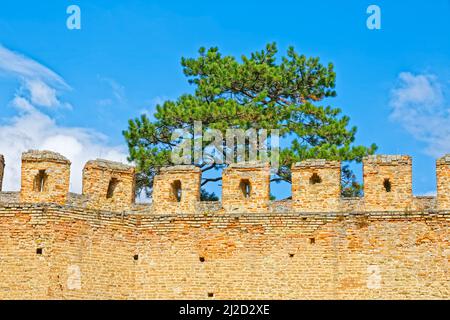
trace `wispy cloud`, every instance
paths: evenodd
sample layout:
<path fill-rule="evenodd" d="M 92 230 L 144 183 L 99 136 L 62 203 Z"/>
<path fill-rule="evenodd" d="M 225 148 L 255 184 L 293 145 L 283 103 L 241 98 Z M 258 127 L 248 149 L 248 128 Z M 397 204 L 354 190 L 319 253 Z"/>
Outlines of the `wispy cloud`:
<path fill-rule="evenodd" d="M 425 152 L 434 157 L 438 157 L 450 152 L 450 104 L 448 100 L 448 84 L 440 82 L 437 76 L 430 74 L 413 74 L 409 72 L 404 72 L 399 74 L 397 83 L 391 92 L 390 103 L 392 110 L 390 118 L 397 122 L 418 141 L 423 141 L 426 145 Z"/>
<path fill-rule="evenodd" d="M 0 153 L 5 155 L 6 162 L 4 190 L 18 190 L 20 186 L 20 163 L 21 153 L 29 149 L 35 149 L 50 150 L 58 152 L 69 158 L 72 162 L 71 173 L 71 191 L 81 192 L 81 175 L 84 164 L 90 159 L 101 158 L 126 162 L 126 153 L 124 146 L 109 146 L 106 136 L 94 130 L 85 128 L 61 126 L 55 120 L 38 108 L 40 106 L 50 107 L 68 105 L 57 98 L 58 88 L 69 88 L 64 79 L 46 67 L 31 59 L 0 46 L 0 75 L 14 76 L 22 81 L 21 86 L 11 101 L 11 106 L 16 109 L 17 114 L 5 123 L 0 125 Z"/>
<path fill-rule="evenodd" d="M 0 73 L 6 75 L 17 77 L 22 83 L 19 89 L 19 94 L 27 97 L 34 104 L 38 106 L 51 107 L 65 106 L 66 107 L 71 106 L 68 104 L 62 104 L 58 98 L 58 90 L 68 90 L 70 88 L 61 76 L 60 76 L 48 68 L 29 58 L 8 49 L 1 45 L 0 46 Z"/>
<path fill-rule="evenodd" d="M 55 84 L 68 88 L 69 87 L 62 78 L 54 72 L 48 68 L 33 60 L 23 55 L 10 50 L 6 48 L 0 44 L 0 71 L 5 73 L 9 73 L 24 77 L 28 79 L 39 79 L 43 80 L 50 81 Z"/>
<path fill-rule="evenodd" d="M 115 104 L 122 105 L 126 105 L 127 101 L 125 91 L 125 87 L 115 80 L 111 78 L 107 77 L 98 76 L 99 81 L 104 84 L 105 84 L 110 88 L 111 92 L 111 97 L 106 98 L 98 100 L 97 103 L 100 106 L 109 106 Z"/>

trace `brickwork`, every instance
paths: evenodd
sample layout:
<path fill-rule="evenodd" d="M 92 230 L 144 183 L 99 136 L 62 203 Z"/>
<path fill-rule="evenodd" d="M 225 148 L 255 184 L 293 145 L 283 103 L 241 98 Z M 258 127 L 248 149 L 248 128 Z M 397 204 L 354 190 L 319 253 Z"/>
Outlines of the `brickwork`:
<path fill-rule="evenodd" d="M 231 164 L 228 168 L 224 169 L 222 176 L 222 205 L 225 211 L 232 212 L 251 212 L 255 213 L 268 211 L 270 195 L 270 168 L 268 163 L 250 162 L 248 163 L 243 163 Z"/>
<path fill-rule="evenodd" d="M 307 160 L 293 165 L 291 169 L 292 175 L 292 201 L 293 210 L 300 212 L 333 212 L 340 211 L 340 197 L 341 190 L 340 186 L 341 172 L 341 165 L 339 161 L 313 160 Z"/>
<path fill-rule="evenodd" d="M 412 162 L 411 157 L 398 155 L 377 155 L 364 158 L 363 163 L 364 193 L 364 205 L 366 211 L 403 211 L 412 210 L 413 199 L 412 190 Z"/>
<path fill-rule="evenodd" d="M 70 161 L 61 155 L 57 153 L 49 151 L 43 151 L 31 150 L 22 154 L 21 181 L 20 201 L 27 203 L 52 203 L 65 204 L 69 190 L 70 170 Z"/>
<path fill-rule="evenodd" d="M 89 198 L 88 207 L 103 210 L 116 211 L 129 210 L 134 202 L 135 196 L 135 172 L 134 167 L 115 162 L 98 159 L 87 162 L 83 171 L 83 194 Z"/>
<path fill-rule="evenodd" d="M 200 199 L 201 170 L 197 167 L 189 165 L 180 165 L 178 166 L 161 168 L 160 174 L 155 177 L 154 181 L 152 198 L 153 208 L 156 213 L 167 213 L 171 214 L 178 213 L 192 213 L 196 211 L 196 206 Z"/>
<path fill-rule="evenodd" d="M 257 163 L 235 164 L 223 171 L 223 202 L 200 202 L 201 169 L 191 166 L 164 167 L 155 179 L 152 204 L 134 204 L 134 167 L 103 160 L 88 161 L 83 172 L 83 195 L 68 193 L 70 162 L 61 155 L 46 151 L 30 151 L 22 155 L 22 187 L 20 192 L 0 192 L 0 299 L 440 299 L 450 299 L 450 215 L 448 194 L 450 186 L 450 158 L 446 156 L 437 161 L 437 197 L 413 197 L 411 190 L 411 159 L 406 156 L 378 156 L 366 158 L 364 162 L 364 198 L 339 198 L 340 163 L 321 160 L 310 160 L 293 166 L 293 200 L 269 201 L 270 171 L 268 165 Z"/>
<path fill-rule="evenodd" d="M 50 205 L 0 205 L 0 299 L 283 299 L 446 299 L 450 298 L 449 247 L 450 214 L 446 212 L 436 213 L 413 213 L 401 215 L 396 213 L 346 214 L 307 214 L 281 213 L 211 214 L 155 215 L 117 214 Z"/>
<path fill-rule="evenodd" d="M 443 210 L 450 209 L 450 155 L 446 155 L 436 161 L 436 169 L 437 191 L 437 210 Z"/>

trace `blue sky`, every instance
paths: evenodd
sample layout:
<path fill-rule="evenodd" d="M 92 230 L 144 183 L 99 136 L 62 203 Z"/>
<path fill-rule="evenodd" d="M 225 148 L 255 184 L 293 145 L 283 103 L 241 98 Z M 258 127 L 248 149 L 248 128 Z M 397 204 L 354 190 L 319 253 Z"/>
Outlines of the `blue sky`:
<path fill-rule="evenodd" d="M 123 160 L 127 152 L 121 132 L 127 125 L 127 121 L 143 112 L 152 113 L 156 103 L 193 91 L 182 74 L 179 58 L 195 56 L 200 46 L 218 46 L 224 54 L 239 55 L 264 48 L 266 43 L 276 41 L 282 53 L 291 44 L 300 52 L 310 56 L 319 56 L 324 63 L 333 62 L 337 73 L 337 98 L 327 101 L 333 106 L 340 107 L 358 128 L 357 143 L 367 145 L 373 142 L 379 146 L 379 153 L 412 155 L 414 188 L 416 195 L 435 191 L 435 158 L 450 151 L 450 67 L 450 0 L 418 1 L 226 1 L 113 1 L 26 1 L 18 0 L 0 3 L 0 74 L 0 151 L 7 157 L 6 188 L 17 189 L 18 155 L 27 148 L 52 148 L 69 156 L 73 162 L 72 190 L 79 191 L 82 165 L 87 158 L 104 157 Z M 66 25 L 66 8 L 73 3 L 81 8 L 81 30 L 67 30 Z M 366 9 L 371 3 L 381 7 L 381 30 L 369 30 L 366 26 Z M 289 194 L 288 186 L 276 186 L 276 196 L 281 197 Z M 11 68 L 19 65 L 27 68 Z"/>

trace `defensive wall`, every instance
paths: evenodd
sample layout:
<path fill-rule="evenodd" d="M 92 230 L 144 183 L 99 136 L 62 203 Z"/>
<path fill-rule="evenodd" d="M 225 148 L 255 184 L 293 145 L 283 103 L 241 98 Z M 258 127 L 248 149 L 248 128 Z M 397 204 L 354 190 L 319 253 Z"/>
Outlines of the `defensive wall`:
<path fill-rule="evenodd" d="M 364 198 L 341 198 L 340 193 L 340 162 L 310 159 L 292 166 L 292 199 L 270 202 L 270 167 L 261 163 L 232 164 L 223 173 L 221 202 L 200 202 L 201 170 L 193 166 L 165 167 L 155 179 L 152 204 L 134 204 L 134 167 L 104 160 L 89 161 L 83 169 L 83 194 L 69 193 L 70 161 L 61 155 L 48 151 L 30 151 L 23 154 L 20 192 L 0 192 L 0 299 L 270 299 L 448 299 L 450 295 L 450 195 L 450 156 L 444 156 L 436 161 L 437 197 L 415 197 L 412 193 L 412 159 L 407 156 L 369 156 L 363 160 Z M 0 187 L 3 174 L 5 159 L 0 156 Z"/>

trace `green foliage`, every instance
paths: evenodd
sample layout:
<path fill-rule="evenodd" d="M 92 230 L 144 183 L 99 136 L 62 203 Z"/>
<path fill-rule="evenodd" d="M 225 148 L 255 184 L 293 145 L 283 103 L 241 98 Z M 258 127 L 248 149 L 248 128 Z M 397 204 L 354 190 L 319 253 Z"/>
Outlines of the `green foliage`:
<path fill-rule="evenodd" d="M 213 191 L 212 193 L 208 192 L 203 188 L 201 188 L 201 193 L 200 195 L 201 201 L 218 201 L 219 199 L 215 193 Z"/>
<path fill-rule="evenodd" d="M 356 180 L 356 178 L 354 174 L 348 166 L 349 165 L 346 165 L 342 167 L 341 175 L 341 179 L 342 185 L 341 193 L 343 197 L 362 197 L 363 195 L 363 186 L 359 183 Z"/>
<path fill-rule="evenodd" d="M 129 148 L 129 160 L 136 163 L 138 170 L 137 185 L 139 190 L 145 189 L 150 195 L 153 178 L 161 166 L 170 164 L 170 152 L 175 145 L 171 138 L 172 132 L 177 129 L 186 129 L 193 133 L 193 121 L 202 121 L 204 130 L 208 129 L 218 129 L 225 137 L 225 131 L 230 128 L 280 130 L 280 136 L 293 138 L 289 146 L 282 147 L 280 154 L 280 166 L 272 181 L 291 181 L 290 167 L 292 163 L 312 158 L 361 162 L 363 156 L 374 153 L 376 146 L 354 146 L 356 127 L 348 128 L 350 118 L 341 115 L 341 109 L 328 106 L 323 106 L 318 103 L 326 98 L 336 97 L 335 82 L 336 75 L 332 63 L 325 66 L 320 63 L 318 58 L 312 58 L 300 55 L 291 47 L 277 64 L 276 57 L 277 51 L 276 44 L 267 44 L 265 49 L 242 57 L 240 62 L 234 56 L 223 56 L 217 48 L 200 48 L 198 58 L 182 58 L 183 72 L 195 89 L 195 93 L 182 95 L 176 101 L 168 101 L 156 106 L 155 121 L 150 121 L 146 115 L 130 120 L 128 129 L 123 132 Z M 196 164 L 203 172 L 221 168 L 225 165 L 212 164 L 205 163 Z M 343 181 L 351 184 L 343 186 L 343 195 L 353 194 L 354 175 L 349 175 L 353 179 Z M 209 182 L 221 180 L 219 175 L 215 178 L 203 178 L 202 186 Z"/>

